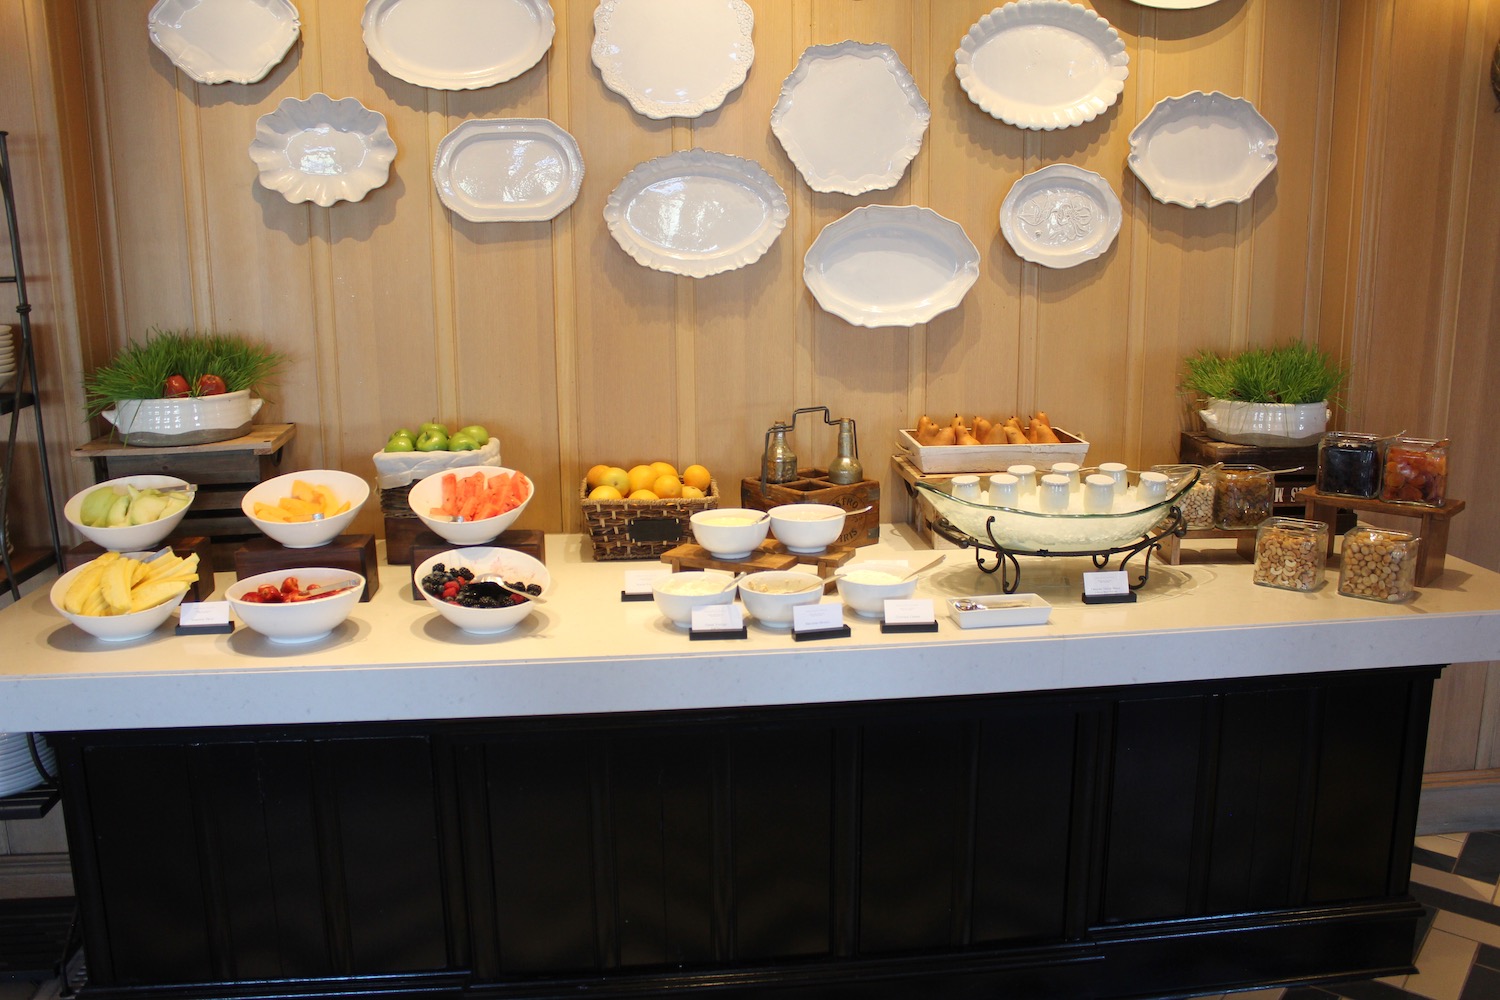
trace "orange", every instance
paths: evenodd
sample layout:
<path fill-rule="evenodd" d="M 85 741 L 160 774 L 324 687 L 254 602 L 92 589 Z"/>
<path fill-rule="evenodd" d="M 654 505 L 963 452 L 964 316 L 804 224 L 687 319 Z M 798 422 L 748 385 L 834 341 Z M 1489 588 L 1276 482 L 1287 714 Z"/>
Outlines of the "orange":
<path fill-rule="evenodd" d="M 630 492 L 646 489 L 649 489 L 661 474 L 647 465 L 635 465 L 628 470 L 628 484 Z"/>
<path fill-rule="evenodd" d="M 605 482 L 604 477 L 611 467 L 605 464 L 596 464 L 589 469 L 586 475 L 586 480 L 587 484 L 591 489 L 599 486 Z"/>
<path fill-rule="evenodd" d="M 622 495 L 620 491 L 612 485 L 602 484 L 595 487 L 588 495 L 588 499 L 593 500 L 617 500 L 622 499 Z"/>
<path fill-rule="evenodd" d="M 677 477 L 678 473 L 674 466 L 664 461 L 659 461 L 650 463 L 651 468 L 656 471 L 658 477 L 663 476 L 668 476 Z"/>
<path fill-rule="evenodd" d="M 711 482 L 711 474 L 703 465 L 694 464 L 687 467 L 682 474 L 682 481 L 684 485 L 696 488 L 704 496 L 709 489 Z"/>
<path fill-rule="evenodd" d="M 656 500 L 660 499 L 655 493 L 648 489 L 639 489 L 630 493 L 628 499 L 633 500 Z"/>
<path fill-rule="evenodd" d="M 651 489 L 659 498 L 676 498 L 681 496 L 683 487 L 675 474 L 665 474 L 656 479 Z"/>
<path fill-rule="evenodd" d="M 688 485 L 683 485 L 680 496 L 684 499 L 700 499 L 705 497 L 704 491 L 696 487 Z"/>

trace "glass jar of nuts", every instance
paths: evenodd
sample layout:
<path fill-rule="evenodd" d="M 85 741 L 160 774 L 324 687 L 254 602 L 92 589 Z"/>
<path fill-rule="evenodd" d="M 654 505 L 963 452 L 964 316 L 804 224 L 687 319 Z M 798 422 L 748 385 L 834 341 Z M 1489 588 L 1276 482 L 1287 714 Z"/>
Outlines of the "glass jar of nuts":
<path fill-rule="evenodd" d="M 1214 527 L 1213 506 L 1214 488 L 1210 472 L 1197 465 L 1173 464 L 1152 465 L 1151 471 L 1165 473 L 1174 487 L 1178 478 L 1199 471 L 1199 480 L 1179 499 L 1178 506 L 1182 513 L 1186 527 L 1190 529 L 1209 528 Z"/>
<path fill-rule="evenodd" d="M 1328 525 L 1322 522 L 1274 516 L 1263 521 L 1257 530 L 1253 581 L 1260 585 L 1300 591 L 1315 591 L 1324 581 L 1325 559 L 1328 541 Z"/>
<path fill-rule="evenodd" d="M 1344 533 L 1338 591 L 1342 595 L 1386 602 L 1402 602 L 1414 595 L 1416 567 L 1420 538 L 1410 532 L 1360 525 Z"/>
<path fill-rule="evenodd" d="M 1214 476 L 1213 516 L 1215 525 L 1222 529 L 1247 529 L 1256 527 L 1272 514 L 1274 494 L 1274 472 L 1260 465 L 1240 464 L 1225 464 L 1218 467 Z"/>

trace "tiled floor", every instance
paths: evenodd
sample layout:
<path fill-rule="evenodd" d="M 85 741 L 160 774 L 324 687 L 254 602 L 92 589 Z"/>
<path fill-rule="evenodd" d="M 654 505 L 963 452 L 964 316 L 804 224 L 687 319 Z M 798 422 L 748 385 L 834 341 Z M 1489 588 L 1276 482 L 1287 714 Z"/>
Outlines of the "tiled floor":
<path fill-rule="evenodd" d="M 1427 908 L 1416 961 L 1416 973 L 1325 987 L 1278 988 L 1226 994 L 1220 1000 L 1473 1000 L 1500 1000 L 1500 831 L 1418 837 L 1412 871 L 1412 895 Z M 56 1000 L 61 990 L 59 981 L 41 983 L 0 981 L 0 1000 Z"/>

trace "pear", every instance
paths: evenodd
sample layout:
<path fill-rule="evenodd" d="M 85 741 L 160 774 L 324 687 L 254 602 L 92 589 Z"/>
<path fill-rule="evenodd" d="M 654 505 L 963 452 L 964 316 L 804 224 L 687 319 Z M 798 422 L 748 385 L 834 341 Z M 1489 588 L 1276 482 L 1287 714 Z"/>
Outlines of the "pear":
<path fill-rule="evenodd" d="M 114 527 L 127 525 L 129 521 L 128 513 L 131 500 L 129 494 L 117 496 L 113 501 L 106 518 L 106 526 Z"/>
<path fill-rule="evenodd" d="M 85 525 L 92 527 L 102 527 L 106 525 L 109 512 L 114 502 L 116 495 L 112 487 L 102 487 L 87 493 L 80 506 L 79 520 Z"/>
<path fill-rule="evenodd" d="M 189 503 L 189 495 L 184 493 L 172 493 L 165 496 L 166 505 L 160 516 L 163 517 L 168 517 L 187 507 Z"/>

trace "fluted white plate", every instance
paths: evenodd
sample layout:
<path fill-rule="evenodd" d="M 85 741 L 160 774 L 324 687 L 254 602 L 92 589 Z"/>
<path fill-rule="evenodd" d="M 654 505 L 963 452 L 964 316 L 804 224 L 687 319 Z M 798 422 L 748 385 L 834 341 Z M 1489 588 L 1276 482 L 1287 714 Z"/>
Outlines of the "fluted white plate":
<path fill-rule="evenodd" d="M 977 280 L 980 254 L 959 225 L 929 209 L 917 206 L 870 205 L 857 208 L 824 228 L 809 248 L 804 259 L 804 281 L 822 308 L 854 325 L 867 327 L 908 326 L 922 323 L 958 305 Z"/>
<path fill-rule="evenodd" d="M 318 92 L 306 100 L 282 99 L 277 110 L 261 117 L 248 153 L 259 169 L 259 182 L 294 203 L 312 201 L 325 208 L 340 200 L 359 201 L 371 190 L 386 183 L 397 148 L 387 131 L 385 116 L 364 107 L 357 99 L 350 97 L 336 101 Z"/>
<path fill-rule="evenodd" d="M 417 85 L 440 90 L 461 90 L 482 88 L 513 79 L 536 65 L 550 48 L 555 34 L 555 14 L 548 0 L 367 0 L 362 20 L 363 40 L 372 58 L 390 75 Z"/>
<path fill-rule="evenodd" d="M 548 119 L 510 118 L 464 121 L 438 144 L 432 175 L 441 200 L 449 208 L 470 222 L 537 221 L 552 219 L 575 201 L 585 172 L 581 153 L 573 136 Z"/>
<path fill-rule="evenodd" d="M 622 179 L 609 197 L 603 214 L 611 233 L 619 245 L 643 266 L 697 279 L 741 267 L 760 259 L 784 229 L 789 212 L 786 196 L 774 179 L 755 161 L 717 152 L 696 149 L 669 154 L 641 163 Z"/>
<path fill-rule="evenodd" d="M 1082 5 L 1060 0 L 1015 0 L 984 15 L 969 29 L 955 54 L 955 72 L 968 97 L 991 116 L 1023 128 L 1046 131 L 1088 122 L 1109 108 L 1120 96 L 1128 73 L 1128 57 L 1123 40 L 1107 20 Z"/>
<path fill-rule="evenodd" d="M 1163 9 L 1193 9 L 1208 6 L 1219 1 L 1217 0 L 1133 0 L 1139 5 Z"/>
<path fill-rule="evenodd" d="M 230 82 L 246 84 L 259 81 L 283 59 L 300 34 L 299 10 L 288 0 L 158 0 L 148 15 L 148 33 L 153 43 L 194 80 L 207 84 Z"/>
<path fill-rule="evenodd" d="M 1026 260 L 1053 268 L 1069 268 L 1101 256 L 1112 244 L 1122 225 L 1122 208 L 1116 194 L 1102 175 L 1068 164 L 1053 164 L 1023 176 L 1013 185 L 1002 204 L 999 219 L 1002 233 L 1019 256 Z"/>
<path fill-rule="evenodd" d="M 1276 166 L 1278 134 L 1249 101 L 1219 93 L 1194 92 L 1161 100 L 1130 134 L 1128 164 L 1157 200 L 1192 207 L 1206 207 L 1246 201 Z"/>
<path fill-rule="evenodd" d="M 694 118 L 721 106 L 731 92 L 743 84 L 754 58 L 752 9 L 746 0 L 601 0 L 594 14 L 595 36 L 590 55 L 608 88 L 626 98 L 637 113 L 655 119 Z"/>
<path fill-rule="evenodd" d="M 832 45 L 809 46 L 785 81 L 771 117 L 772 130 L 810 188 L 817 191 L 856 194 L 895 186 L 919 150 L 932 113 L 910 73 L 890 46 L 847 41 Z"/>

